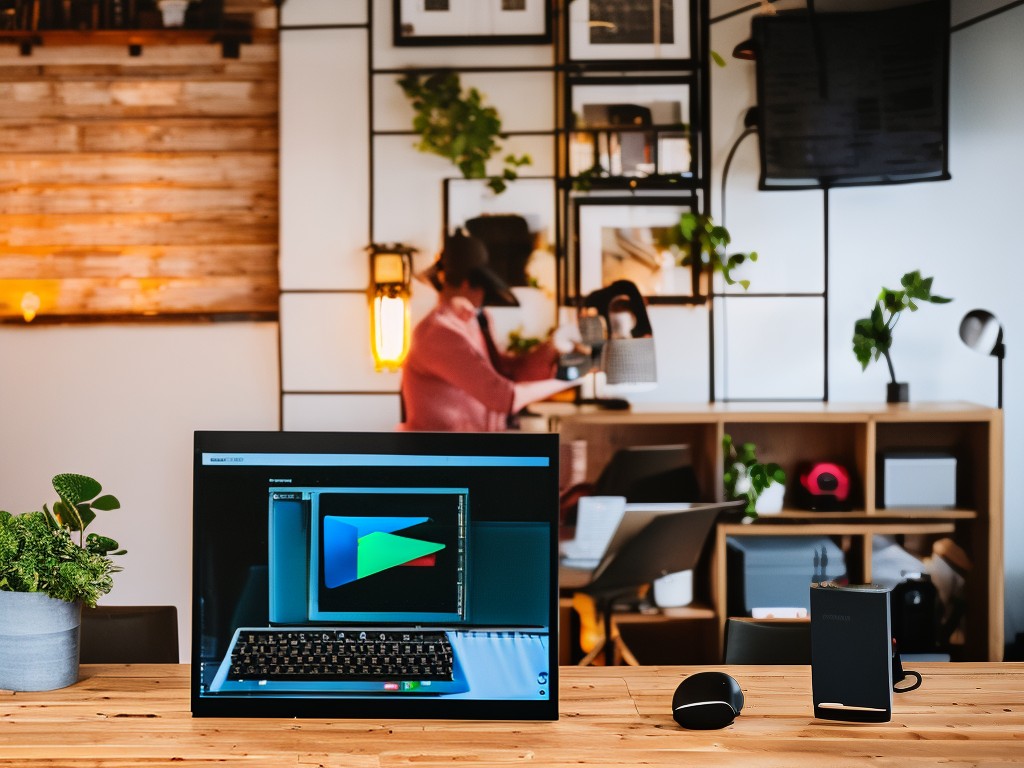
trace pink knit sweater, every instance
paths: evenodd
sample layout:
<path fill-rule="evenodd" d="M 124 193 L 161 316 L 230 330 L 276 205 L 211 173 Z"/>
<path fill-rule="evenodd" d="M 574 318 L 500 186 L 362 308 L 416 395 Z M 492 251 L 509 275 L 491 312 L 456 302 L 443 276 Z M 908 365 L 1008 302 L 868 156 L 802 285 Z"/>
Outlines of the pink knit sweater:
<path fill-rule="evenodd" d="M 442 299 L 436 308 L 419 322 L 414 330 L 410 350 L 403 366 L 402 391 L 406 413 L 403 429 L 433 431 L 499 431 L 505 429 L 507 416 L 521 405 L 515 382 L 544 379 L 550 375 L 555 352 L 546 344 L 526 357 L 501 355 L 501 373 L 492 364 L 474 306 L 463 298 Z"/>

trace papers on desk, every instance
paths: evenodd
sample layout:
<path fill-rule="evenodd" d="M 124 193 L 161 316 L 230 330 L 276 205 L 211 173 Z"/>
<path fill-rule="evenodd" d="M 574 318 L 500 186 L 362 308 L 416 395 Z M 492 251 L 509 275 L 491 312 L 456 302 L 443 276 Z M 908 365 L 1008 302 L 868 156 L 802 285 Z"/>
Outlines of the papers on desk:
<path fill-rule="evenodd" d="M 617 548 L 636 531 L 636 526 L 627 524 L 634 518 L 627 519 L 627 513 L 640 514 L 681 512 L 691 507 L 690 503 L 626 503 L 626 498 L 621 496 L 585 496 L 579 498 L 575 538 L 561 543 L 562 565 L 573 568 L 592 570 L 597 567 L 611 545 Z"/>
<path fill-rule="evenodd" d="M 578 502 L 576 533 L 575 539 L 562 542 L 561 549 L 563 557 L 562 564 L 568 567 L 593 570 L 600 562 L 615 531 L 624 515 L 626 507 L 626 498 L 622 496 L 582 496 Z"/>

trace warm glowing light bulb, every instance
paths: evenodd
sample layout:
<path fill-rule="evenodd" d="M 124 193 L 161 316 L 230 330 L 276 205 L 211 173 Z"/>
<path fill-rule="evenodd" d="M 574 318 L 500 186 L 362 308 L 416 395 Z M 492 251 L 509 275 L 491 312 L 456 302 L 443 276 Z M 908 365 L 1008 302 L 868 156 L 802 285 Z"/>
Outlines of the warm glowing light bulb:
<path fill-rule="evenodd" d="M 370 279 L 369 294 L 370 318 L 370 340 L 376 371 L 397 371 L 404 361 L 409 349 L 410 329 L 410 297 L 411 255 L 414 249 L 398 244 L 370 245 Z"/>
<path fill-rule="evenodd" d="M 395 370 L 400 366 L 408 350 L 409 307 L 406 298 L 400 294 L 390 295 L 385 293 L 375 296 L 373 309 L 375 362 L 378 370 L 386 369 Z"/>
<path fill-rule="evenodd" d="M 39 296 L 33 292 L 29 291 L 23 295 L 20 307 L 22 311 L 25 322 L 31 322 L 35 317 L 41 305 L 41 301 Z"/>

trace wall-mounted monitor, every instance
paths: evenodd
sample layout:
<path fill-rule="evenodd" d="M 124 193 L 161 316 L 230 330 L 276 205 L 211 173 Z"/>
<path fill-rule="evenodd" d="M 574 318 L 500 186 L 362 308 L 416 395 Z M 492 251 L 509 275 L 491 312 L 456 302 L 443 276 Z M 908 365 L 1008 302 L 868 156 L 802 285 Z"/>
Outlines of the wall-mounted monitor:
<path fill-rule="evenodd" d="M 794 189 L 949 180 L 948 101 L 950 22 L 949 0 L 930 0 L 881 10 L 829 12 L 802 10 L 755 16 L 752 23 L 757 72 L 758 127 L 762 189 Z"/>

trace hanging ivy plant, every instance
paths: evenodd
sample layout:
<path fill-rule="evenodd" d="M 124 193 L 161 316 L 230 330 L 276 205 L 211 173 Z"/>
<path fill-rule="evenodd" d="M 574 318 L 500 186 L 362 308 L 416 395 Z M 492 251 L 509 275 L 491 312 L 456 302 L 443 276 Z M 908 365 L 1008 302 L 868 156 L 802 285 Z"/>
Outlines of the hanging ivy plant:
<path fill-rule="evenodd" d="M 504 158 L 504 167 L 500 175 L 487 176 L 486 162 L 501 150 L 500 141 L 501 119 L 496 109 L 485 104 L 481 93 L 475 88 L 463 90 L 458 73 L 446 71 L 427 75 L 409 74 L 401 78 L 398 83 L 414 108 L 413 128 L 421 137 L 416 147 L 419 151 L 438 155 L 450 160 L 467 179 L 488 178 L 488 186 L 496 193 L 504 192 L 508 182 L 518 178 L 517 169 L 532 162 L 528 155 L 517 156 L 510 154 Z"/>
<path fill-rule="evenodd" d="M 728 230 L 723 226 L 715 224 L 711 216 L 687 211 L 682 214 L 678 224 L 665 230 L 661 236 L 661 244 L 669 247 L 676 253 L 677 263 L 681 266 L 685 266 L 712 274 L 717 271 L 721 274 L 728 285 L 739 284 L 745 289 L 749 288 L 750 281 L 745 279 L 737 280 L 732 277 L 732 270 L 747 261 L 756 262 L 758 258 L 757 252 L 742 253 L 744 252 L 728 253 L 727 249 L 731 242 L 731 236 Z"/>

